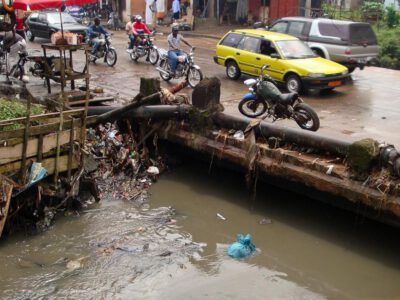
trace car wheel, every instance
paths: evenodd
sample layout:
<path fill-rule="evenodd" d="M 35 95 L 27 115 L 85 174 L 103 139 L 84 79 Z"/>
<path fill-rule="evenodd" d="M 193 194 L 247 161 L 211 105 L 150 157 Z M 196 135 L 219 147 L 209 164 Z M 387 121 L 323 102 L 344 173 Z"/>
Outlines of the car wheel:
<path fill-rule="evenodd" d="M 226 66 L 226 73 L 228 78 L 234 80 L 238 79 L 240 77 L 241 73 L 241 72 L 236 62 L 232 61 L 229 61 Z"/>
<path fill-rule="evenodd" d="M 294 92 L 299 93 L 302 89 L 302 84 L 300 79 L 299 76 L 295 75 L 296 74 L 292 74 L 286 77 L 286 89 L 290 92 Z"/>
<path fill-rule="evenodd" d="M 28 39 L 28 40 L 32 42 L 33 41 L 34 41 L 35 37 L 32 33 L 31 30 L 27 29 L 26 32 L 26 36 Z"/>
<path fill-rule="evenodd" d="M 325 58 L 325 56 L 322 50 L 318 49 L 312 49 L 315 54 L 323 58 Z"/>
<path fill-rule="evenodd" d="M 355 67 L 348 67 L 348 69 L 349 73 L 355 72 L 353 71 L 357 68 Z"/>

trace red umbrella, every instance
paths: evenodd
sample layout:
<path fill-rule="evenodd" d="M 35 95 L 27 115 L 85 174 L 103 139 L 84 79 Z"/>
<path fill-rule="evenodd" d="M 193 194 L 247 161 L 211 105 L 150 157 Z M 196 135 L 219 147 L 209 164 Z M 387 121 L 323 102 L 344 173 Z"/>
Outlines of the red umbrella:
<path fill-rule="evenodd" d="M 31 10 L 41 10 L 51 8 L 61 8 L 63 4 L 64 5 L 69 6 L 76 5 L 80 6 L 81 5 L 88 4 L 97 3 L 97 0 L 64 0 L 66 1 L 60 0 L 14 0 L 11 6 L 15 9 L 28 10 L 28 8 Z"/>
<path fill-rule="evenodd" d="M 5 0 L 2 0 L 3 7 L 8 11 L 13 13 L 14 9 L 29 10 L 40 10 L 52 8 L 58 8 L 60 12 L 61 28 L 62 36 L 64 36 L 62 21 L 61 8 L 64 4 L 65 6 L 80 5 L 97 3 L 97 0 L 14 0 L 10 6 L 6 5 Z"/>

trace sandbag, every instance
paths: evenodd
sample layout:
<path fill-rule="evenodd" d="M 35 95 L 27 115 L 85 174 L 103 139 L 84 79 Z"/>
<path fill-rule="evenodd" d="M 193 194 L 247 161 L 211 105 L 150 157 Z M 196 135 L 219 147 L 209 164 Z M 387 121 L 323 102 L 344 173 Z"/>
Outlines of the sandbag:
<path fill-rule="evenodd" d="M 252 241 L 252 237 L 249 233 L 245 236 L 241 234 L 237 234 L 237 241 L 230 246 L 227 250 L 227 254 L 231 257 L 236 258 L 244 258 L 249 256 L 256 250 L 256 246 L 250 241 Z"/>

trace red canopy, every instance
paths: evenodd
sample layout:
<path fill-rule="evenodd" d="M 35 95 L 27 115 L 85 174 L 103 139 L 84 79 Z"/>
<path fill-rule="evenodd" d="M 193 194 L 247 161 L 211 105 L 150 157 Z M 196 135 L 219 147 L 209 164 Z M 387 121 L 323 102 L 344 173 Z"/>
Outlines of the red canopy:
<path fill-rule="evenodd" d="M 12 3 L 12 7 L 15 9 L 28 10 L 28 8 L 31 10 L 41 10 L 51 8 L 60 8 L 63 4 L 67 6 L 88 4 L 97 3 L 97 0 L 64 0 L 66 1 L 58 0 L 14 0 Z"/>

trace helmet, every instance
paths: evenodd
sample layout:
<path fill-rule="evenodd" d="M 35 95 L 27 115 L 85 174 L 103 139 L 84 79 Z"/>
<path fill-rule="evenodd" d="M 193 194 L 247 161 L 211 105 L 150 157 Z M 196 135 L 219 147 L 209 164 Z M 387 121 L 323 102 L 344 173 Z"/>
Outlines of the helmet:
<path fill-rule="evenodd" d="M 136 21 L 141 22 L 142 21 L 142 17 L 139 15 L 136 16 Z"/>
<path fill-rule="evenodd" d="M 174 32 L 179 31 L 179 24 L 175 23 L 171 25 L 173 26 L 171 27 L 172 31 L 172 32 L 176 31 Z"/>

